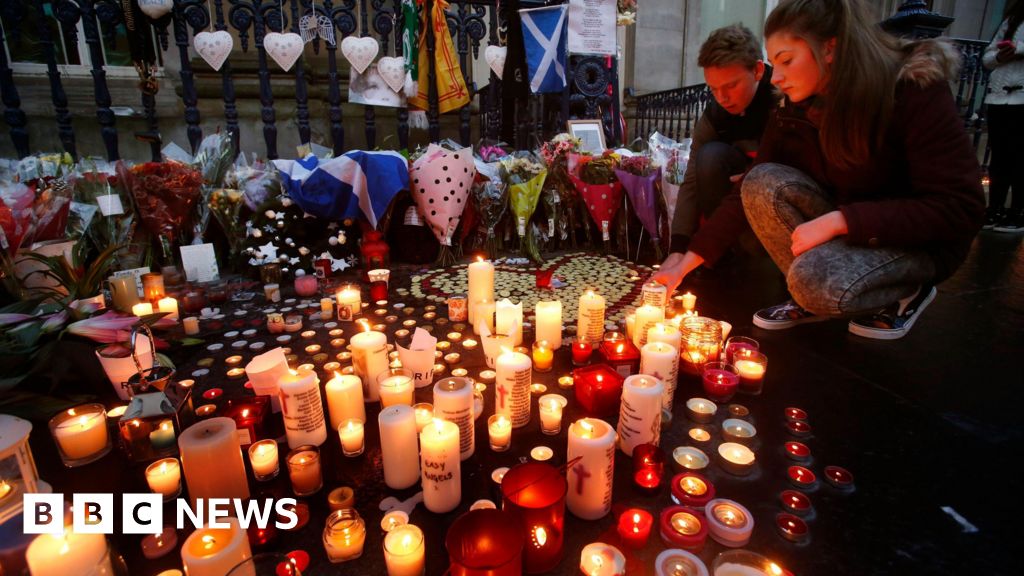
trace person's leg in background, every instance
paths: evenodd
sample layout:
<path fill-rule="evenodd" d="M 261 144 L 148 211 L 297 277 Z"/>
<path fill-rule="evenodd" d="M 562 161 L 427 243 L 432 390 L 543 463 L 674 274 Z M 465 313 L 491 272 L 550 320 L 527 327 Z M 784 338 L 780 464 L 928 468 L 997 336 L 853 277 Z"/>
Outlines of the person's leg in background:
<path fill-rule="evenodd" d="M 1024 231 L 1024 104 L 996 106 L 991 107 L 1000 109 L 997 114 L 1001 124 L 997 127 L 993 125 L 990 118 L 990 132 L 996 131 L 1001 152 L 1001 159 L 1004 163 L 1006 181 L 1001 190 L 1004 202 L 1009 187 L 1010 205 L 1002 219 L 994 227 L 997 231 L 1015 233 Z M 990 170 L 990 200 L 992 197 L 992 186 L 995 182 Z M 994 142 L 992 150 L 992 163 L 995 164 L 996 148 Z"/>
<path fill-rule="evenodd" d="M 1008 105 L 988 105 L 988 141 L 991 152 L 989 168 L 989 184 L 988 199 L 984 229 L 991 229 L 1002 222 L 1006 216 L 1005 205 L 1012 178 L 1011 173 L 1013 167 L 1012 142 L 1014 135 L 1013 125 L 1008 122 L 1012 107 Z"/>

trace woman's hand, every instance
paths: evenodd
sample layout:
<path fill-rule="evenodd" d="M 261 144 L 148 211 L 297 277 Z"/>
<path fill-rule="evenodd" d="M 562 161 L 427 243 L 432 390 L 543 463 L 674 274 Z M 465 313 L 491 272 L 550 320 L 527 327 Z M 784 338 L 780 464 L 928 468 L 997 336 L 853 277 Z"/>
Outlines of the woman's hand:
<path fill-rule="evenodd" d="M 688 273 L 703 263 L 703 258 L 696 254 L 688 251 L 684 254 L 676 252 L 669 255 L 661 265 L 659 269 L 652 274 L 650 280 L 661 284 L 667 287 L 669 294 L 679 285 Z"/>
<path fill-rule="evenodd" d="M 998 50 L 996 54 L 996 60 L 1000 63 L 1005 63 L 1014 59 L 1016 55 L 1016 45 L 1012 42 L 998 44 Z"/>
<path fill-rule="evenodd" d="M 791 235 L 792 243 L 791 250 L 794 256 L 798 256 L 803 253 L 838 236 L 847 234 L 847 225 L 844 215 L 839 211 L 832 211 L 796 227 Z"/>

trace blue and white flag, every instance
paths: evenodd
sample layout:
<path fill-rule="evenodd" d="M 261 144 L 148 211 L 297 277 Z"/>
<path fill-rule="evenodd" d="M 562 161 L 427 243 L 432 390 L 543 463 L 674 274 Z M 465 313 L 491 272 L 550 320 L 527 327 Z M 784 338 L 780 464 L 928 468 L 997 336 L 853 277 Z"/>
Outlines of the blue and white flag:
<path fill-rule="evenodd" d="M 566 24 L 567 5 L 520 10 L 528 71 L 530 79 L 530 86 L 533 93 L 541 93 L 562 92 L 566 86 L 566 63 L 567 59 L 566 36 Z"/>
<path fill-rule="evenodd" d="M 290 197 L 299 207 L 312 216 L 333 220 L 355 217 L 362 213 L 374 228 L 379 218 L 384 214 L 394 197 L 409 185 L 408 161 L 398 152 L 366 152 L 357 150 L 349 152 L 339 157 L 323 160 L 311 155 L 301 160 L 273 160 L 274 164 L 282 175 L 282 182 Z"/>

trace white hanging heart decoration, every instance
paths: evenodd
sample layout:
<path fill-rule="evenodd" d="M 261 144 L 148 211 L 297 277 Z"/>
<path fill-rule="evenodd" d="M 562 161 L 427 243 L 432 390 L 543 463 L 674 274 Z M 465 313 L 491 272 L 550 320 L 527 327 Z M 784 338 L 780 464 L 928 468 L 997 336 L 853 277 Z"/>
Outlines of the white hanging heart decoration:
<path fill-rule="evenodd" d="M 220 69 L 226 60 L 233 48 L 233 40 L 230 34 L 226 31 L 221 30 L 216 32 L 205 31 L 197 33 L 194 37 L 193 44 L 196 51 L 215 71 Z"/>
<path fill-rule="evenodd" d="M 138 0 L 139 9 L 150 18 L 156 20 L 171 12 L 173 5 L 173 0 Z"/>
<path fill-rule="evenodd" d="M 378 73 L 384 81 L 394 92 L 399 93 L 403 88 L 405 81 L 405 67 L 404 58 L 400 57 L 381 57 L 377 63 L 377 67 Z"/>
<path fill-rule="evenodd" d="M 348 36 L 341 41 L 341 49 L 344 56 L 358 73 L 362 74 L 376 57 L 379 50 L 378 42 L 374 39 L 369 37 L 359 38 L 352 36 Z"/>
<path fill-rule="evenodd" d="M 263 44 L 268 54 L 284 71 L 288 71 L 302 54 L 304 43 L 300 35 L 295 33 L 287 33 L 269 32 L 264 37 Z"/>
<path fill-rule="evenodd" d="M 485 60 L 491 69 L 499 79 L 502 79 L 507 53 L 507 47 L 503 46 L 490 45 L 485 48 Z"/>

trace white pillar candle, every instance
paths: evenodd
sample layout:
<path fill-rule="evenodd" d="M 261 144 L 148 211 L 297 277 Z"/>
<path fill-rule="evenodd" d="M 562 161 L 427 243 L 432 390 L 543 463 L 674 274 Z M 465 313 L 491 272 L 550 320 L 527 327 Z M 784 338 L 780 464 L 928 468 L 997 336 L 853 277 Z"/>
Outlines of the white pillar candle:
<path fill-rule="evenodd" d="M 378 375 L 388 369 L 387 343 L 385 334 L 375 331 L 364 331 L 353 335 L 351 339 L 352 364 L 355 374 L 361 378 L 363 385 L 363 397 L 365 402 L 377 402 L 379 397 L 376 380 Z"/>
<path fill-rule="evenodd" d="M 505 334 L 511 336 L 513 341 L 514 346 L 522 345 L 523 307 L 522 302 L 513 305 L 511 301 L 506 298 L 496 303 L 495 308 L 495 329 L 498 334 Z"/>
<path fill-rule="evenodd" d="M 179 462 L 176 458 L 166 458 L 157 461 L 147 467 L 145 474 L 148 485 L 151 491 L 161 494 L 167 499 L 177 496 L 180 490 L 180 482 L 181 470 Z"/>
<path fill-rule="evenodd" d="M 224 576 L 235 566 L 252 556 L 246 532 L 240 528 L 238 520 L 229 517 L 219 522 L 229 524 L 229 528 L 211 528 L 207 526 L 196 530 L 186 539 L 181 548 L 181 554 L 185 572 L 189 576 Z M 254 571 L 248 573 L 253 575 Z"/>
<path fill-rule="evenodd" d="M 393 374 L 383 377 L 388 372 L 384 372 L 381 376 L 378 386 L 378 392 L 382 408 L 398 404 L 412 405 L 414 398 L 414 388 L 413 377 L 409 374 Z"/>
<path fill-rule="evenodd" d="M 103 534 L 74 533 L 67 529 L 63 535 L 51 534 L 42 534 L 33 539 L 26 551 L 25 556 L 31 576 L 66 576 L 70 574 L 85 574 L 110 575 L 114 573 L 108 551 L 107 541 Z"/>
<path fill-rule="evenodd" d="M 234 498 L 247 499 L 250 494 L 235 421 L 225 417 L 214 417 L 199 421 L 186 429 L 179 435 L 178 442 L 182 464 L 192 506 L 194 507 L 198 498 Z"/>
<path fill-rule="evenodd" d="M 539 301 L 535 307 L 535 335 L 537 341 L 547 341 L 551 347 L 556 350 L 560 348 L 562 340 L 562 304 L 560 300 L 553 301 Z"/>
<path fill-rule="evenodd" d="M 466 377 L 453 377 L 443 379 L 434 385 L 433 394 L 433 416 L 457 424 L 460 432 L 460 459 L 465 460 L 475 453 L 475 420 L 473 416 L 473 381 Z"/>
<path fill-rule="evenodd" d="M 388 576 L 421 576 L 425 569 L 425 549 L 423 532 L 415 525 L 405 524 L 388 532 L 384 539 L 384 554 Z"/>
<path fill-rule="evenodd" d="M 356 456 L 362 454 L 364 447 L 364 425 L 363 421 L 354 418 L 343 421 L 337 429 L 339 433 L 344 455 L 349 456 Z"/>
<path fill-rule="evenodd" d="M 388 487 L 398 490 L 408 488 L 420 479 L 419 457 L 417 439 L 417 430 L 414 411 L 409 405 L 394 405 L 381 410 L 378 417 L 380 436 L 383 473 L 385 482 Z"/>
<path fill-rule="evenodd" d="M 637 309 L 632 339 L 634 344 L 637 348 L 641 348 L 646 342 L 648 334 L 648 330 L 656 324 L 664 321 L 664 309 L 649 305 L 643 305 Z"/>
<path fill-rule="evenodd" d="M 667 322 L 659 322 L 648 329 L 647 336 L 647 343 L 656 342 L 662 342 L 668 344 L 673 347 L 678 351 L 681 345 L 681 334 L 678 328 Z"/>
<path fill-rule="evenodd" d="M 351 321 L 361 312 L 361 295 L 358 287 L 350 286 L 345 286 L 336 293 L 337 309 L 337 319 L 343 321 Z"/>
<path fill-rule="evenodd" d="M 668 290 L 666 286 L 660 283 L 653 281 L 645 283 L 642 287 L 642 298 L 641 303 L 644 305 L 650 305 L 665 309 L 668 299 Z"/>
<path fill-rule="evenodd" d="M 646 443 L 658 444 L 660 440 L 660 432 L 662 411 L 661 409 L 664 386 L 659 379 L 648 375 L 639 374 L 627 377 L 623 383 L 623 387 L 617 432 L 619 448 L 628 456 L 632 456 L 635 446 Z"/>
<path fill-rule="evenodd" d="M 624 321 L 626 330 L 626 335 L 628 339 L 633 340 L 635 332 L 635 319 L 636 321 L 635 311 L 627 314 Z"/>
<path fill-rule="evenodd" d="M 425 508 L 436 513 L 446 513 L 456 508 L 461 500 L 461 480 L 459 438 L 459 427 L 454 423 L 436 418 L 420 432 L 420 450 L 421 478 Z"/>
<path fill-rule="evenodd" d="M 293 449 L 303 445 L 312 445 L 319 446 L 327 440 L 327 431 L 317 374 L 311 370 L 291 370 L 279 379 L 278 386 L 285 431 L 289 447 Z"/>
<path fill-rule="evenodd" d="M 136 316 L 140 317 L 152 314 L 154 313 L 152 304 L 148 302 L 141 302 L 132 306 L 132 313 Z"/>
<path fill-rule="evenodd" d="M 278 382 L 282 376 L 288 374 L 288 365 L 286 355 L 283 349 L 279 347 L 268 351 L 253 358 L 245 367 L 246 374 L 252 384 L 253 390 L 256 395 L 271 396 L 274 412 L 280 412 L 278 393 Z"/>
<path fill-rule="evenodd" d="M 366 415 L 363 399 L 363 392 L 361 379 L 354 375 L 343 375 L 335 372 L 334 377 L 329 380 L 325 387 L 331 428 L 336 430 L 342 421 L 352 418 L 365 421 Z"/>
<path fill-rule="evenodd" d="M 159 312 L 169 313 L 167 317 L 175 320 L 179 320 L 179 312 L 177 299 L 168 296 L 161 299 L 157 302 Z"/>
<path fill-rule="evenodd" d="M 494 267 L 491 262 L 478 257 L 476 262 L 470 263 L 468 267 L 468 291 L 469 321 L 472 326 L 476 327 L 476 318 L 475 313 L 476 303 L 485 300 L 493 300 L 494 296 Z"/>
<path fill-rule="evenodd" d="M 495 368 L 497 359 L 501 354 L 504 349 L 512 349 L 511 338 L 504 335 L 491 334 L 483 336 L 483 346 L 485 358 L 485 362 L 488 368 Z"/>
<path fill-rule="evenodd" d="M 267 480 L 276 477 L 279 471 L 279 459 L 277 441 L 270 438 L 253 443 L 248 450 L 250 461 L 255 477 L 259 480 Z"/>
<path fill-rule="evenodd" d="M 486 326 L 488 332 L 495 333 L 496 321 L 495 323 L 496 303 L 489 299 L 476 302 L 475 307 L 475 322 L 473 325 L 474 332 L 480 336 L 484 332 L 483 327 Z"/>
<path fill-rule="evenodd" d="M 612 427 L 601 419 L 585 418 L 577 421 L 570 426 L 568 436 L 567 463 L 571 464 L 567 472 L 568 489 L 566 503 L 569 510 L 580 519 L 595 520 L 604 517 L 611 510 L 612 498 L 612 485 L 615 450 L 615 433 Z"/>
<path fill-rule="evenodd" d="M 80 460 L 88 458 L 108 448 L 109 441 L 105 410 L 101 404 L 81 406 L 67 410 L 66 415 L 61 415 L 62 421 L 51 427 L 53 436 L 66 460 Z"/>
<path fill-rule="evenodd" d="M 326 321 L 333 316 L 334 302 L 331 298 L 321 298 L 320 302 L 321 310 L 321 320 Z"/>
<path fill-rule="evenodd" d="M 605 299 L 592 291 L 588 291 L 579 298 L 577 326 L 577 338 L 593 345 L 600 343 L 603 337 L 605 320 Z"/>
<path fill-rule="evenodd" d="M 662 408 L 671 412 L 677 383 L 679 363 L 679 353 L 677 348 L 663 342 L 649 342 L 642 347 L 641 352 L 640 374 L 652 376 L 659 380 L 664 384 L 661 404 Z"/>
<path fill-rule="evenodd" d="M 496 365 L 495 400 L 495 413 L 508 415 L 512 423 L 513 428 L 519 428 L 527 425 L 530 419 L 531 404 L 530 399 L 530 388 L 532 381 L 532 366 L 530 358 L 524 354 L 506 350 L 497 358 Z"/>

